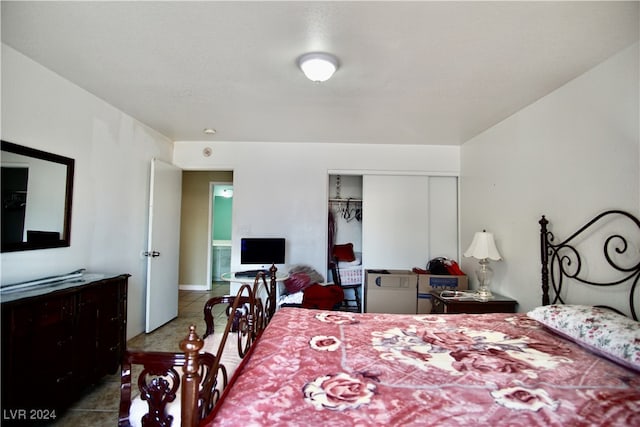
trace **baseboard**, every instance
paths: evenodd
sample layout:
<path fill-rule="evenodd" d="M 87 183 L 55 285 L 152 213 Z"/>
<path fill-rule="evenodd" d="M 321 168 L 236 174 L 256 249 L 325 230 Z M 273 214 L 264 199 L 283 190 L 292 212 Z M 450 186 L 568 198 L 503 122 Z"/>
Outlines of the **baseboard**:
<path fill-rule="evenodd" d="M 210 290 L 210 286 L 205 285 L 187 284 L 180 284 L 179 286 L 179 290 L 196 291 L 208 291 Z"/>

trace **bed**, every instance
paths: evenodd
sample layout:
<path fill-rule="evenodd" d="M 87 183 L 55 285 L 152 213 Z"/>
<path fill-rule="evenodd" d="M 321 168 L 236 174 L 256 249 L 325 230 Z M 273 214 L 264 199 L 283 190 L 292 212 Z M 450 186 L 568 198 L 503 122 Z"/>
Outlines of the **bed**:
<path fill-rule="evenodd" d="M 636 314 L 637 286 L 640 274 L 640 221 L 625 211 L 608 211 L 597 216 L 564 240 L 556 240 L 545 217 L 540 220 L 542 305 L 527 313 L 410 315 L 359 313 L 283 308 L 276 312 L 268 325 L 230 381 L 219 402 L 201 425 L 214 426 L 246 425 L 367 426 L 589 426 L 593 425 L 626 426 L 640 425 L 640 329 Z M 607 294 L 624 294 L 624 307 L 614 307 L 617 311 L 585 304 L 565 304 L 570 286 L 605 288 Z M 615 272 L 613 280 L 587 279 L 592 274 L 605 270 L 586 260 L 580 248 L 591 234 L 603 240 L 605 266 Z M 608 234 L 603 230 L 613 223 L 615 230 Z"/>
<path fill-rule="evenodd" d="M 199 413 L 198 392 L 193 386 L 182 392 L 182 425 L 231 426 L 287 425 L 378 426 L 633 426 L 640 425 L 640 329 L 636 313 L 640 272 L 640 220 L 624 211 L 607 211 L 598 215 L 564 240 L 556 239 L 545 216 L 540 221 L 542 305 L 526 313 L 412 315 L 357 313 L 289 308 L 263 310 L 266 329 L 256 328 L 243 348 L 246 354 L 225 387 L 216 389 L 222 394 L 204 420 L 192 417 L 187 425 L 184 414 Z M 194 339 L 191 351 L 185 351 L 185 376 L 196 382 L 201 347 Z M 589 295 L 596 289 L 605 289 L 596 301 L 615 301 L 612 307 L 564 303 Z M 247 325 L 255 309 L 251 308 L 238 316 L 239 325 Z M 224 359 L 222 347 L 216 353 L 218 362 Z M 225 333 L 230 332 L 234 317 L 230 317 Z M 599 243 L 584 243 L 594 236 Z M 604 262 L 592 261 L 593 254 Z"/>
<path fill-rule="evenodd" d="M 640 377 L 628 369 L 613 363 L 546 331 L 540 324 L 524 315 L 504 314 L 469 315 L 415 315 L 363 314 L 284 308 L 277 313 L 262 337 L 249 361 L 209 425 L 237 425 L 406 426 L 480 426 L 515 425 L 527 426 L 574 425 L 640 425 Z"/>

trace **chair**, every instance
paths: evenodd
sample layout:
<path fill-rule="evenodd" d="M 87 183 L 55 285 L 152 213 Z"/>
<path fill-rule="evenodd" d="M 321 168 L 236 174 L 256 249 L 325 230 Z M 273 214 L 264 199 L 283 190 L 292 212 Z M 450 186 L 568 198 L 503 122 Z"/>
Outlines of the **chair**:
<path fill-rule="evenodd" d="M 344 290 L 344 298 L 341 307 L 341 311 L 362 312 L 362 309 L 360 293 L 362 288 L 362 283 L 357 283 L 343 284 L 340 277 L 340 269 L 338 266 L 338 261 L 336 260 L 331 265 L 332 274 L 335 282 L 337 284 Z M 350 298 L 349 294 L 353 294 L 353 298 Z"/>
<path fill-rule="evenodd" d="M 228 377 L 225 367 L 217 362 L 215 356 L 209 353 L 199 353 L 204 344 L 195 331 L 195 326 L 191 324 L 187 338 L 180 342 L 181 352 L 125 351 L 122 361 L 121 376 L 121 395 L 118 427 L 146 426 L 195 426 L 211 412 L 227 382 Z M 132 368 L 140 372 L 137 376 L 137 386 L 141 397 L 132 400 Z M 192 402 L 186 406 L 180 402 Z M 178 371 L 183 371 L 182 377 Z"/>
<path fill-rule="evenodd" d="M 330 267 L 335 284 L 341 286 L 344 291 L 344 298 L 340 309 L 344 311 L 357 312 L 362 312 L 362 307 L 360 295 L 362 288 L 361 268 L 345 270 L 345 269 L 340 270 L 339 261 L 352 262 L 356 259 L 353 250 L 353 246 L 351 243 L 334 246 L 332 253 L 334 261 L 330 263 Z M 343 272 L 349 271 L 348 277 Z"/>

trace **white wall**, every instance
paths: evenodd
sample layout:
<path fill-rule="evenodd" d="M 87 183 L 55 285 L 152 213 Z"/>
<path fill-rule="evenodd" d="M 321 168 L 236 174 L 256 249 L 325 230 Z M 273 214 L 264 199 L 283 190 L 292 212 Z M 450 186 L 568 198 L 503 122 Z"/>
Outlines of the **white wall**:
<path fill-rule="evenodd" d="M 234 195 L 231 269 L 239 269 L 239 238 L 250 236 L 278 236 L 287 238 L 287 265 L 307 264 L 324 274 L 326 267 L 327 250 L 328 180 L 329 174 L 353 172 L 370 173 L 432 174 L 459 175 L 459 147 L 443 146 L 401 146 L 365 144 L 330 144 L 325 143 L 309 144 L 220 142 L 175 142 L 174 164 L 185 169 L 200 170 L 234 170 Z M 212 147 L 213 153 L 209 158 L 202 155 L 204 147 Z"/>
<path fill-rule="evenodd" d="M 521 312 L 528 310 L 541 303 L 540 276 L 539 231 L 538 221 L 543 213 L 550 219 L 556 236 L 566 236 L 599 212 L 613 208 L 628 210 L 636 215 L 640 214 L 639 140 L 639 48 L 636 44 L 464 144 L 461 150 L 461 246 L 466 251 L 474 232 L 484 228 L 495 233 L 496 243 L 505 261 L 491 263 L 496 273 L 492 289 L 519 300 Z M 462 268 L 471 274 L 477 265 L 476 260 L 464 259 Z"/>
<path fill-rule="evenodd" d="M 7 46 L 2 44 L 2 139 L 15 143 L 51 152 L 75 159 L 75 172 L 71 230 L 71 247 L 1 254 L 2 269 L 1 280 L 2 285 L 63 273 L 83 267 L 94 272 L 130 273 L 128 309 L 128 338 L 143 331 L 145 306 L 145 262 L 139 255 L 146 245 L 147 231 L 149 172 L 151 158 L 156 157 L 166 161 L 171 161 L 172 145 L 168 139 Z"/>

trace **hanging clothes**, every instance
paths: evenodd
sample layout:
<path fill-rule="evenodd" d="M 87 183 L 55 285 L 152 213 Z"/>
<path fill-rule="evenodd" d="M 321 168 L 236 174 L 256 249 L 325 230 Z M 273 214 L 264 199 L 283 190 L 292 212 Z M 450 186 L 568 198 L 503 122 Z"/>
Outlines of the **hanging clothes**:
<path fill-rule="evenodd" d="M 332 261 L 332 253 L 333 247 L 335 243 L 335 238 L 337 230 L 337 226 L 335 220 L 334 214 L 332 209 L 330 207 L 328 214 L 328 245 L 327 250 L 329 263 L 333 262 Z"/>

